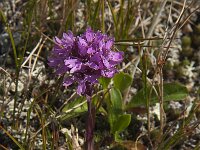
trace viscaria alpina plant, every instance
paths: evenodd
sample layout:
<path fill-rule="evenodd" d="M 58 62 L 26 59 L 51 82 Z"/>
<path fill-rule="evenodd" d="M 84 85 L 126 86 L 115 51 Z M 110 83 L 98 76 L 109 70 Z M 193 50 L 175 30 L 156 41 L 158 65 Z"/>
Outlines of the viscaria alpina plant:
<path fill-rule="evenodd" d="M 79 36 L 74 36 L 71 31 L 64 33 L 61 39 L 57 37 L 54 38 L 55 45 L 53 49 L 49 58 L 49 65 L 56 70 L 56 75 L 60 75 L 67 74 L 63 81 L 63 85 L 67 87 L 74 83 L 78 85 L 76 90 L 78 95 L 86 96 L 88 104 L 88 112 L 89 112 L 87 128 L 86 133 L 87 149 L 93 149 L 93 139 L 94 119 L 95 107 L 92 108 L 91 99 L 93 92 L 93 88 L 94 84 L 98 83 L 98 78 L 103 77 L 112 78 L 118 71 L 116 67 L 123 59 L 123 52 L 117 52 L 113 50 L 114 39 L 106 35 L 101 33 L 100 31 L 94 32 L 91 28 L 87 28 L 86 32 Z"/>

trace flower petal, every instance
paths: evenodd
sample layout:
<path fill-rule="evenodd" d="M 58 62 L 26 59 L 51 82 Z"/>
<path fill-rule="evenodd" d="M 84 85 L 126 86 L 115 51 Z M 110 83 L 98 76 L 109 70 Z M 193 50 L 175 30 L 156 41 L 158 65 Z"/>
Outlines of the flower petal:
<path fill-rule="evenodd" d="M 63 84 L 63 86 L 67 87 L 68 86 L 74 83 L 74 79 L 73 81 L 72 77 L 71 77 L 64 79 Z"/>
<path fill-rule="evenodd" d="M 87 42 L 84 40 L 86 39 L 84 39 L 80 37 L 79 37 L 78 41 L 80 42 L 78 43 L 84 47 L 88 46 Z"/>
<path fill-rule="evenodd" d="M 85 82 L 83 81 L 79 83 L 78 86 L 77 90 L 77 94 L 81 95 L 85 93 L 86 87 Z"/>
<path fill-rule="evenodd" d="M 48 58 L 48 62 L 49 60 L 48 64 L 50 67 L 54 67 L 58 66 L 61 62 L 60 59 L 54 58 Z"/>
<path fill-rule="evenodd" d="M 63 41 L 66 43 L 73 43 L 73 34 L 72 36 L 68 36 L 70 35 L 66 33 L 63 33 Z"/>
<path fill-rule="evenodd" d="M 117 71 L 114 67 L 113 69 L 106 70 L 102 70 L 101 72 L 102 76 L 109 78 L 112 78 Z"/>
<path fill-rule="evenodd" d="M 106 42 L 105 47 L 107 50 L 110 50 L 114 43 L 114 41 L 112 40 L 110 40 Z"/>
<path fill-rule="evenodd" d="M 101 57 L 101 53 L 99 52 L 100 53 L 95 53 L 90 59 L 90 61 L 96 63 L 94 64 L 98 64 L 99 69 L 103 69 L 104 67 Z"/>
<path fill-rule="evenodd" d="M 97 79 L 101 76 L 99 75 L 86 75 L 85 78 L 85 80 L 91 83 L 98 83 L 98 80 Z"/>
<path fill-rule="evenodd" d="M 70 70 L 69 69 L 68 67 L 64 65 L 59 65 L 61 66 L 57 67 L 56 72 L 57 75 L 60 75 L 65 73 Z"/>
<path fill-rule="evenodd" d="M 85 56 L 87 53 L 87 47 L 88 45 L 84 39 L 79 37 L 78 42 L 79 53 L 81 56 Z"/>
<path fill-rule="evenodd" d="M 82 62 L 81 64 L 80 62 L 76 64 L 70 71 L 70 73 L 73 73 L 81 70 L 82 66 Z"/>
<path fill-rule="evenodd" d="M 75 66 L 78 61 L 77 59 L 66 59 L 64 61 L 66 66 L 68 66 L 70 68 L 76 67 Z"/>
<path fill-rule="evenodd" d="M 107 59 L 103 56 L 101 56 L 103 61 L 104 66 L 107 68 L 111 68 L 111 66 Z"/>
<path fill-rule="evenodd" d="M 91 29 L 92 28 L 88 28 L 86 31 L 86 38 L 88 42 L 92 42 L 93 38 L 94 38 L 94 34 Z"/>
<path fill-rule="evenodd" d="M 60 40 L 58 37 L 55 37 L 54 40 L 56 43 L 61 44 L 62 44 L 61 38 Z"/>
<path fill-rule="evenodd" d="M 87 65 L 88 66 L 92 69 L 98 70 L 99 69 L 98 64 L 97 66 L 94 62 L 91 62 L 87 63 Z"/>
<path fill-rule="evenodd" d="M 89 49 L 88 47 L 87 53 L 90 54 L 91 54 L 95 53 L 95 51 L 91 46 Z"/>
<path fill-rule="evenodd" d="M 110 60 L 118 62 L 121 62 L 123 59 L 123 52 L 115 52 L 111 51 L 108 56 Z"/>

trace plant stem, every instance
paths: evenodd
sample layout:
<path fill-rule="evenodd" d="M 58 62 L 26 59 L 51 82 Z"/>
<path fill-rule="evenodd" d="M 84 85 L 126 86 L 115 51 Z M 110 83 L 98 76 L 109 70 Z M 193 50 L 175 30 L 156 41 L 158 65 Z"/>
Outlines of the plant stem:
<path fill-rule="evenodd" d="M 101 13 L 102 17 L 101 15 L 102 19 L 101 17 L 102 21 L 102 32 L 105 33 L 105 22 L 103 21 L 105 21 L 104 17 L 104 13 L 105 9 L 104 11 L 105 7 L 104 4 L 104 0 L 102 0 L 102 12 Z"/>
<path fill-rule="evenodd" d="M 150 137 L 150 108 L 149 110 L 150 106 L 149 97 L 146 95 L 148 94 L 147 91 L 147 54 L 145 50 L 143 57 L 142 55 L 143 59 L 142 58 L 143 68 L 142 74 L 143 82 L 144 92 L 143 94 L 146 101 L 147 116 L 147 122 L 148 130 L 148 134 Z"/>
<path fill-rule="evenodd" d="M 162 68 L 159 67 L 160 81 L 159 90 L 159 94 L 160 108 L 160 134 L 162 135 L 163 134 L 164 120 L 163 121 L 164 117 L 164 113 L 163 102 L 163 75 Z"/>
<path fill-rule="evenodd" d="M 95 108 L 92 104 L 91 96 L 86 95 L 88 96 L 86 96 L 88 108 L 88 116 L 87 120 L 86 135 L 86 149 L 89 150 L 94 150 L 94 144 L 93 135 L 95 124 Z"/>
<path fill-rule="evenodd" d="M 17 107 L 18 95 L 18 88 L 19 74 L 19 70 L 20 69 L 16 68 L 16 77 L 15 81 L 16 79 L 15 84 L 15 90 L 14 101 L 13 116 L 12 115 L 13 119 L 13 127 L 16 128 L 17 128 L 18 124 L 17 126 L 18 121 L 15 119 L 16 107 Z"/>

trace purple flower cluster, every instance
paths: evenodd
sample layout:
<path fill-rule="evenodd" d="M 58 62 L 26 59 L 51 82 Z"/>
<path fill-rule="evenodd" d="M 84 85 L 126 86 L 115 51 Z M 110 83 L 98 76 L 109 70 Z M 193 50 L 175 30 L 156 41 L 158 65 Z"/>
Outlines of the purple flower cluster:
<path fill-rule="evenodd" d="M 49 64 L 52 68 L 56 69 L 56 74 L 61 75 L 68 72 L 68 77 L 65 77 L 63 84 L 64 86 L 68 86 L 74 83 L 78 83 L 77 93 L 80 95 L 92 95 L 92 86 L 99 81 L 97 79 L 103 76 L 104 77 L 112 78 L 117 71 L 116 65 L 123 61 L 123 52 L 116 52 L 111 49 L 113 49 L 114 39 L 109 37 L 105 34 L 103 34 L 99 31 L 95 32 L 90 29 L 92 28 L 87 28 L 86 32 L 82 35 L 78 36 L 74 36 L 72 32 L 68 30 L 68 33 L 63 33 L 63 37 L 60 39 L 57 37 L 54 38 L 55 43 L 56 43 L 52 51 L 51 55 L 49 59 Z"/>

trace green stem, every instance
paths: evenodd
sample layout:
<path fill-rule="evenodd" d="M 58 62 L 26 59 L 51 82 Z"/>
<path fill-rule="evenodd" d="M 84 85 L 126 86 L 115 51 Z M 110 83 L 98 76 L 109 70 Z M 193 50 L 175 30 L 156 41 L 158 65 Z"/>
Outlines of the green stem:
<path fill-rule="evenodd" d="M 148 135 L 150 135 L 150 108 L 149 110 L 150 104 L 149 99 L 147 93 L 147 54 L 145 50 L 145 53 L 144 53 L 142 61 L 143 61 L 143 71 L 142 76 L 143 80 L 144 94 L 143 92 L 144 96 L 144 97 L 146 101 L 147 116 Z"/>
<path fill-rule="evenodd" d="M 104 15 L 104 11 L 105 7 L 104 4 L 104 0 L 102 0 L 102 14 L 101 12 L 102 16 L 102 32 L 105 33 L 105 28 Z"/>
<path fill-rule="evenodd" d="M 16 71 L 16 75 L 15 88 L 14 102 L 13 115 L 13 127 L 16 127 L 17 123 L 16 121 L 15 123 L 15 115 L 16 111 L 14 110 L 16 110 L 18 95 L 18 88 L 19 74 L 19 70 L 17 67 Z"/>
<path fill-rule="evenodd" d="M 160 105 L 160 133 L 162 136 L 163 133 L 164 123 L 164 119 L 163 116 L 164 118 L 164 114 L 163 101 L 164 101 L 163 98 L 163 77 L 162 68 L 159 68 L 160 80 L 159 91 L 160 95 L 159 93 Z"/>

